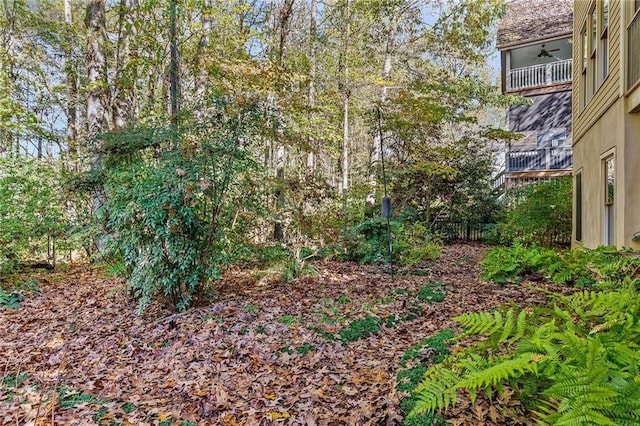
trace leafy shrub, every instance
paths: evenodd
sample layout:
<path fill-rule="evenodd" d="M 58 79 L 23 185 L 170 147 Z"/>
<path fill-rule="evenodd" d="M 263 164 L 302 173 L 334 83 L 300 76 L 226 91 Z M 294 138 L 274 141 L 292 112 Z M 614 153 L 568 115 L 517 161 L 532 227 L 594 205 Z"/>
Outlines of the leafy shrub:
<path fill-rule="evenodd" d="M 622 284 L 609 283 L 618 287 L 599 292 L 586 290 L 569 296 L 555 294 L 550 306 L 522 310 L 515 308 L 498 310 L 491 313 L 469 313 L 454 319 L 466 328 L 466 334 L 483 336 L 468 347 L 428 370 L 417 390 L 418 400 L 412 414 L 433 413 L 456 405 L 459 392 L 468 392 L 473 403 L 481 391 L 489 397 L 496 393 L 503 394 L 508 385 L 541 424 L 640 424 L 640 378 L 637 367 L 640 363 L 640 317 L 631 313 L 640 311 L 639 281 L 626 278 Z"/>
<path fill-rule="evenodd" d="M 438 259 L 441 254 L 440 242 L 432 236 L 428 229 L 418 222 L 412 222 L 400 219 L 390 221 L 391 240 L 393 253 L 393 261 L 404 266 L 414 266 L 424 261 Z M 389 262 L 389 239 L 386 219 L 378 217 L 366 221 L 348 231 L 344 238 L 344 242 L 346 250 L 346 259 L 371 264 Z"/>
<path fill-rule="evenodd" d="M 509 195 L 507 211 L 505 219 L 498 227 L 496 239 L 506 241 L 516 238 L 528 242 L 532 242 L 545 247 L 550 247 L 556 242 L 569 242 L 571 238 L 572 204 L 572 182 L 571 177 L 559 177 L 552 180 L 523 186 Z"/>
<path fill-rule="evenodd" d="M 61 173 L 50 165 L 36 160 L 23 157 L 15 158 L 0 158 L 0 273 L 13 270 L 21 259 L 34 255 L 47 256 L 49 240 L 56 239 L 62 242 L 67 226 L 67 222 L 65 217 L 64 200 L 58 183 L 61 179 Z"/>
<path fill-rule="evenodd" d="M 107 197 L 100 211 L 106 233 L 103 240 L 110 254 L 123 260 L 128 272 L 128 287 L 142 309 L 156 297 L 168 297 L 177 309 L 182 310 L 190 306 L 197 297 L 205 295 L 219 277 L 223 268 L 234 260 L 235 246 L 243 241 L 232 241 L 229 231 L 234 215 L 233 200 L 242 195 L 234 191 L 241 178 L 247 178 L 250 171 L 256 168 L 248 144 L 261 129 L 263 112 L 257 104 L 240 105 L 230 98 L 218 95 L 202 108 L 207 114 L 184 118 L 177 133 L 171 128 L 132 128 L 102 136 L 106 154 L 103 159 L 100 181 Z"/>

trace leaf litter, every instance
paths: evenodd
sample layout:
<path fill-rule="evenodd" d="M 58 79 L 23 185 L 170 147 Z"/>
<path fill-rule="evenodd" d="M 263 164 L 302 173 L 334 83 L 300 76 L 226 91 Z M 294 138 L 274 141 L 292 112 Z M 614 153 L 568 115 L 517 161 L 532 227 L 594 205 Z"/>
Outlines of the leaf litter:
<path fill-rule="evenodd" d="M 264 283 L 241 271 L 230 271 L 218 286 L 218 298 L 207 305 L 176 314 L 156 305 L 137 315 L 134 303 L 126 298 L 123 281 L 107 277 L 98 269 L 80 265 L 64 273 L 50 273 L 42 287 L 43 293 L 26 299 L 19 310 L 0 310 L 0 423 L 8 425 L 72 424 L 175 425 L 338 425 L 401 424 L 400 400 L 406 395 L 396 391 L 396 379 L 404 352 L 440 330 L 456 327 L 450 318 L 468 311 L 488 310 L 506 303 L 529 305 L 543 301 L 544 295 L 525 286 L 499 286 L 479 280 L 480 260 L 485 247 L 478 245 L 455 245 L 444 247 L 441 259 L 420 265 L 419 273 L 401 271 L 392 278 L 382 267 L 320 260 L 315 266 L 321 274 L 287 283 Z M 480 400 L 478 407 L 452 411 L 449 420 L 456 424 L 500 424 L 501 419 L 489 402 Z M 420 290 L 435 283 L 448 293 L 441 303 L 417 297 Z M 358 319 L 363 328 L 361 337 L 343 339 L 340 334 Z"/>

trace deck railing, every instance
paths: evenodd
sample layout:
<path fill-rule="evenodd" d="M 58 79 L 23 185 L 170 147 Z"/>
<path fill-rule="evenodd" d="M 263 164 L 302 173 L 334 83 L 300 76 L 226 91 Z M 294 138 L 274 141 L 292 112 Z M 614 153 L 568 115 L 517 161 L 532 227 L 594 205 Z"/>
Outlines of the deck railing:
<path fill-rule="evenodd" d="M 522 151 L 512 151 L 507 153 L 507 171 L 513 172 L 516 171 L 532 171 L 555 170 L 569 169 L 572 165 L 572 149 L 569 147 L 552 147 Z"/>
<path fill-rule="evenodd" d="M 635 14 L 635 16 L 627 28 L 629 45 L 628 48 L 628 89 L 631 89 L 640 79 L 640 56 L 638 53 L 638 49 L 640 49 L 640 12 Z"/>
<path fill-rule="evenodd" d="M 560 61 L 526 67 L 518 68 L 510 70 L 507 76 L 506 87 L 507 91 L 519 90 L 553 85 L 567 83 L 572 81 L 572 59 L 569 59 Z"/>

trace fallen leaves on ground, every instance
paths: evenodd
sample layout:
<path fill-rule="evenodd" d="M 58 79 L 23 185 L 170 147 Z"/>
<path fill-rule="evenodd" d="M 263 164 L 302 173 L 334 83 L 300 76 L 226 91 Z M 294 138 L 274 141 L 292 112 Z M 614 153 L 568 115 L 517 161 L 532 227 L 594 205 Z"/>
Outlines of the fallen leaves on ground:
<path fill-rule="evenodd" d="M 441 259 L 421 266 L 422 275 L 396 274 L 393 278 L 380 267 L 327 261 L 316 264 L 321 276 L 267 286 L 239 271 L 228 273 L 220 284 L 218 299 L 209 304 L 177 315 L 156 306 L 139 316 L 133 303 L 125 298 L 123 283 L 86 266 L 76 268 L 64 274 L 52 273 L 41 280 L 42 294 L 25 299 L 21 309 L 0 311 L 0 380 L 0 421 L 6 424 L 112 424 L 159 425 L 184 424 L 257 425 L 284 424 L 329 425 L 400 424 L 401 414 L 395 380 L 401 357 L 408 348 L 442 329 L 455 326 L 449 318 L 471 310 L 486 310 L 512 301 L 525 306 L 541 301 L 545 296 L 525 286 L 498 286 L 478 280 L 480 258 L 485 247 L 477 245 L 455 245 L 444 248 Z M 417 303 L 421 309 L 417 318 L 396 323 L 362 339 L 348 343 L 334 337 L 352 321 L 370 315 L 382 320 L 395 315 L 398 319 Z M 457 413 L 457 424 L 491 424 L 501 416 L 489 404 Z M 448 292 L 444 302 L 428 304 L 415 296 L 427 282 L 441 282 Z"/>

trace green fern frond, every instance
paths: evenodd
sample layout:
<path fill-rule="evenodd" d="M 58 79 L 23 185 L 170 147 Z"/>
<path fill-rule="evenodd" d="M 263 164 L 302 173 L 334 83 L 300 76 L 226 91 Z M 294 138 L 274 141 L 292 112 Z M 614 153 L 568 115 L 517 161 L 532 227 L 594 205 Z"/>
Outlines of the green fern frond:
<path fill-rule="evenodd" d="M 466 331 L 463 335 L 476 335 L 484 333 L 488 330 L 493 329 L 496 325 L 495 318 L 493 314 L 489 312 L 470 312 L 453 318 L 453 320 L 459 323 L 464 327 Z"/>
<path fill-rule="evenodd" d="M 502 327 L 502 331 L 498 339 L 498 343 L 504 342 L 511 336 L 515 329 L 516 323 L 516 317 L 514 313 L 513 309 L 509 309 L 506 313 L 506 318 L 503 326 Z"/>
<path fill-rule="evenodd" d="M 538 364 L 543 359 L 540 355 L 529 353 L 524 353 L 510 359 L 505 359 L 486 369 L 468 374 L 458 383 L 457 387 L 463 389 L 474 391 L 481 388 L 485 389 L 492 388 L 501 383 L 514 378 L 520 377 L 527 373 L 536 373 Z"/>
<path fill-rule="evenodd" d="M 457 385 L 461 378 L 456 373 L 440 364 L 431 367 L 426 373 L 422 381 L 415 390 L 417 399 L 416 404 L 410 415 L 414 415 L 434 412 L 443 409 L 445 410 L 456 403 L 457 391 Z"/>
<path fill-rule="evenodd" d="M 511 343 L 515 342 L 525 334 L 527 326 L 527 315 L 526 311 L 521 311 L 516 315 L 515 309 L 510 309 L 503 313 L 499 310 L 495 310 L 493 313 L 485 312 L 472 312 L 453 318 L 453 319 L 461 324 L 466 330 L 463 336 L 484 334 L 491 336 L 491 340 L 497 344 L 502 343 L 508 340 Z"/>

